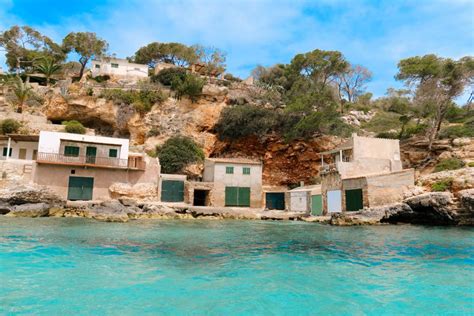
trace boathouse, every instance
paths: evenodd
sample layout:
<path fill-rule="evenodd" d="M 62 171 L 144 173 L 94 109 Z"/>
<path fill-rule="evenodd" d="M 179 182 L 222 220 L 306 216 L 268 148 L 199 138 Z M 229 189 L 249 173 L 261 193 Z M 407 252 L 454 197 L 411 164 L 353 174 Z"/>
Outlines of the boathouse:
<path fill-rule="evenodd" d="M 409 186 L 414 184 L 414 169 L 403 169 L 400 154 L 399 140 L 363 137 L 353 134 L 351 139 L 332 150 L 321 153 L 321 167 L 320 171 L 321 181 L 321 190 L 323 209 L 323 214 L 336 212 L 355 211 L 363 208 L 383 205 L 401 201 L 403 197 L 403 191 Z"/>
<path fill-rule="evenodd" d="M 129 140 L 117 138 L 86 135 L 55 132 L 41 131 L 39 137 L 38 151 L 32 180 L 37 184 L 47 186 L 63 198 L 70 200 L 105 200 L 112 197 L 109 189 L 113 185 L 121 185 L 126 188 L 139 184 L 147 184 L 156 191 L 158 187 L 158 182 L 160 170 L 158 159 L 149 157 L 143 154 L 129 152 Z M 151 192 L 155 197 L 157 192 Z"/>

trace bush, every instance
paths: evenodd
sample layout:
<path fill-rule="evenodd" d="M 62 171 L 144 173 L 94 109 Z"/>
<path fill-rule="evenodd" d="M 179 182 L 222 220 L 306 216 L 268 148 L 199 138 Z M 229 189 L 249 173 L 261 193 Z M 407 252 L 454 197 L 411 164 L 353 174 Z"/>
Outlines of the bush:
<path fill-rule="evenodd" d="M 73 121 L 65 121 L 61 124 L 65 126 L 65 130 L 67 133 L 80 134 L 85 134 L 86 130 L 86 128 L 79 122 L 75 120 L 71 120 Z"/>
<path fill-rule="evenodd" d="M 6 134 L 17 133 L 21 126 L 21 123 L 13 119 L 6 119 L 0 122 L 0 130 L 2 134 Z"/>
<path fill-rule="evenodd" d="M 280 119 L 278 112 L 274 110 L 248 105 L 238 105 L 236 106 L 224 108 L 218 121 L 219 122 L 214 126 L 220 140 L 234 140 L 252 135 L 257 136 L 263 136 L 276 129 Z"/>
<path fill-rule="evenodd" d="M 462 125 L 450 126 L 445 128 L 440 131 L 440 138 L 450 138 L 469 137 L 474 137 L 474 128 L 473 128 L 468 124 L 464 124 Z"/>
<path fill-rule="evenodd" d="M 424 124 L 418 124 L 416 125 L 408 125 L 405 130 L 404 135 L 403 134 L 402 138 L 409 138 L 415 135 L 419 135 L 425 133 L 428 127 L 428 125 Z"/>
<path fill-rule="evenodd" d="M 438 172 L 448 170 L 454 170 L 462 168 L 465 165 L 463 161 L 457 158 L 448 158 L 442 160 L 435 166 L 435 170 L 433 171 Z"/>
<path fill-rule="evenodd" d="M 101 75 L 93 77 L 90 78 L 98 83 L 102 83 L 107 81 L 110 80 L 110 76 L 108 75 Z"/>
<path fill-rule="evenodd" d="M 377 138 L 394 139 L 398 139 L 399 135 L 399 133 L 393 132 L 381 132 L 376 135 Z"/>
<path fill-rule="evenodd" d="M 441 192 L 445 191 L 450 190 L 452 186 L 453 180 L 452 178 L 446 178 L 433 183 L 431 187 L 432 191 Z"/>
<path fill-rule="evenodd" d="M 203 161 L 204 157 L 204 153 L 200 147 L 190 138 L 182 136 L 175 136 L 168 139 L 161 147 L 157 147 L 157 151 L 163 173 L 177 173 L 182 171 L 188 164 Z"/>
<path fill-rule="evenodd" d="M 224 79 L 229 80 L 227 81 L 240 82 L 243 80 L 239 78 L 232 75 L 233 74 L 228 73 L 224 75 Z"/>
<path fill-rule="evenodd" d="M 113 101 L 116 103 L 122 103 L 134 106 L 135 110 L 140 113 L 145 113 L 150 111 L 152 107 L 155 103 L 164 101 L 166 98 L 165 94 L 161 91 L 144 89 L 145 90 L 132 90 L 111 89 L 107 90 L 102 90 L 100 97 Z"/>
<path fill-rule="evenodd" d="M 191 74 L 186 74 L 184 78 L 185 79 L 175 78 L 173 81 L 170 88 L 176 92 L 176 96 L 179 100 L 182 96 L 186 96 L 190 98 L 193 103 L 197 100 L 197 97 L 201 95 L 204 84 L 204 81 L 195 75 Z"/>
<path fill-rule="evenodd" d="M 369 122 L 363 123 L 362 128 L 372 132 L 379 133 L 385 132 L 388 130 L 399 130 L 401 127 L 401 123 L 399 119 L 400 115 L 396 113 L 390 112 L 383 112 L 379 111 Z"/>
<path fill-rule="evenodd" d="M 172 67 L 174 68 L 170 68 L 162 69 L 158 74 L 151 76 L 150 80 L 153 82 L 158 83 L 158 82 L 166 86 L 171 86 L 173 81 L 177 79 L 182 80 L 184 80 L 185 76 L 186 76 L 187 72 L 184 68 L 178 68 Z"/>
<path fill-rule="evenodd" d="M 473 162 L 469 162 L 468 165 L 468 167 L 474 167 L 474 160 Z"/>
<path fill-rule="evenodd" d="M 93 89 L 89 87 L 89 88 L 86 89 L 86 95 L 89 96 L 93 96 L 94 91 L 93 90 Z"/>
<path fill-rule="evenodd" d="M 152 137 L 160 135 L 160 130 L 156 127 L 152 127 L 147 133 L 147 137 Z"/>

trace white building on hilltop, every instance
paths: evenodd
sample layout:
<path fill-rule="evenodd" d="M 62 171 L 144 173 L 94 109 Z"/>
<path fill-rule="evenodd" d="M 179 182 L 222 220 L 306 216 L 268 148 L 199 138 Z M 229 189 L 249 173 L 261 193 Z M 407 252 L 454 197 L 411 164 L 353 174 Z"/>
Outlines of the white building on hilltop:
<path fill-rule="evenodd" d="M 125 59 L 111 58 L 102 58 L 101 60 L 92 60 L 91 71 L 93 77 L 104 75 L 131 78 L 144 78 L 148 77 L 148 65 L 132 63 Z"/>

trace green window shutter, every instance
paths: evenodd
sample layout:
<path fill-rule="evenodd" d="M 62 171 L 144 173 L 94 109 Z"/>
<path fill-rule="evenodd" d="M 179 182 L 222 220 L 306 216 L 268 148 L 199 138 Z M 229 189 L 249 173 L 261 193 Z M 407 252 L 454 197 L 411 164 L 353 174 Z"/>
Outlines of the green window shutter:
<path fill-rule="evenodd" d="M 238 206 L 238 187 L 226 187 L 225 190 L 225 206 Z"/>
<path fill-rule="evenodd" d="M 244 207 L 249 207 L 250 205 L 250 188 L 246 187 L 239 187 L 238 190 L 238 205 Z"/>
<path fill-rule="evenodd" d="M 250 167 L 243 167 L 243 174 L 246 175 L 250 175 Z"/>
<path fill-rule="evenodd" d="M 119 68 L 119 64 L 115 63 L 111 63 L 111 67 L 114 68 Z"/>
<path fill-rule="evenodd" d="M 312 215 L 317 216 L 322 215 L 322 197 L 319 193 L 318 195 L 312 195 L 311 198 L 311 207 Z"/>
<path fill-rule="evenodd" d="M 226 167 L 226 174 L 233 174 L 234 172 L 234 167 Z"/>
<path fill-rule="evenodd" d="M 3 150 L 3 156 L 6 157 L 7 155 L 8 147 L 4 147 Z M 10 148 L 8 156 L 11 157 L 12 155 L 12 148 Z"/>
<path fill-rule="evenodd" d="M 278 192 L 276 193 L 272 192 L 268 192 L 267 194 L 266 192 L 266 208 L 270 209 L 271 210 L 275 209 L 278 210 L 284 210 L 285 208 L 285 194 L 283 193 Z"/>
<path fill-rule="evenodd" d="M 363 209 L 363 194 L 362 189 L 355 189 L 351 190 L 345 190 L 346 206 L 346 211 L 357 211 Z"/>
<path fill-rule="evenodd" d="M 86 177 L 73 177 L 69 177 L 68 194 L 68 200 L 92 200 L 93 194 L 93 190 L 94 178 Z"/>
<path fill-rule="evenodd" d="M 64 155 L 67 156 L 78 157 L 79 155 L 79 147 L 73 146 L 65 146 L 64 151 Z"/>
<path fill-rule="evenodd" d="M 116 149 L 109 149 L 109 157 L 116 158 L 118 154 L 118 150 Z"/>
<path fill-rule="evenodd" d="M 184 200 L 184 183 L 183 181 L 173 180 L 162 180 L 161 197 L 161 201 L 166 202 L 183 202 Z"/>

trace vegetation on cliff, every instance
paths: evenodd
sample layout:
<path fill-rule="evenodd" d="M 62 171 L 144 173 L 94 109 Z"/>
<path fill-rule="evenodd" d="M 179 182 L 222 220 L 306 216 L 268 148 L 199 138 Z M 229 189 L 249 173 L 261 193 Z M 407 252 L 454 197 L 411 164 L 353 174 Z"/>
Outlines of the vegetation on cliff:
<path fill-rule="evenodd" d="M 179 173 L 189 164 L 203 161 L 204 157 L 204 153 L 202 150 L 191 138 L 178 135 L 170 138 L 161 146 L 157 147 L 157 152 L 163 173 Z"/>

